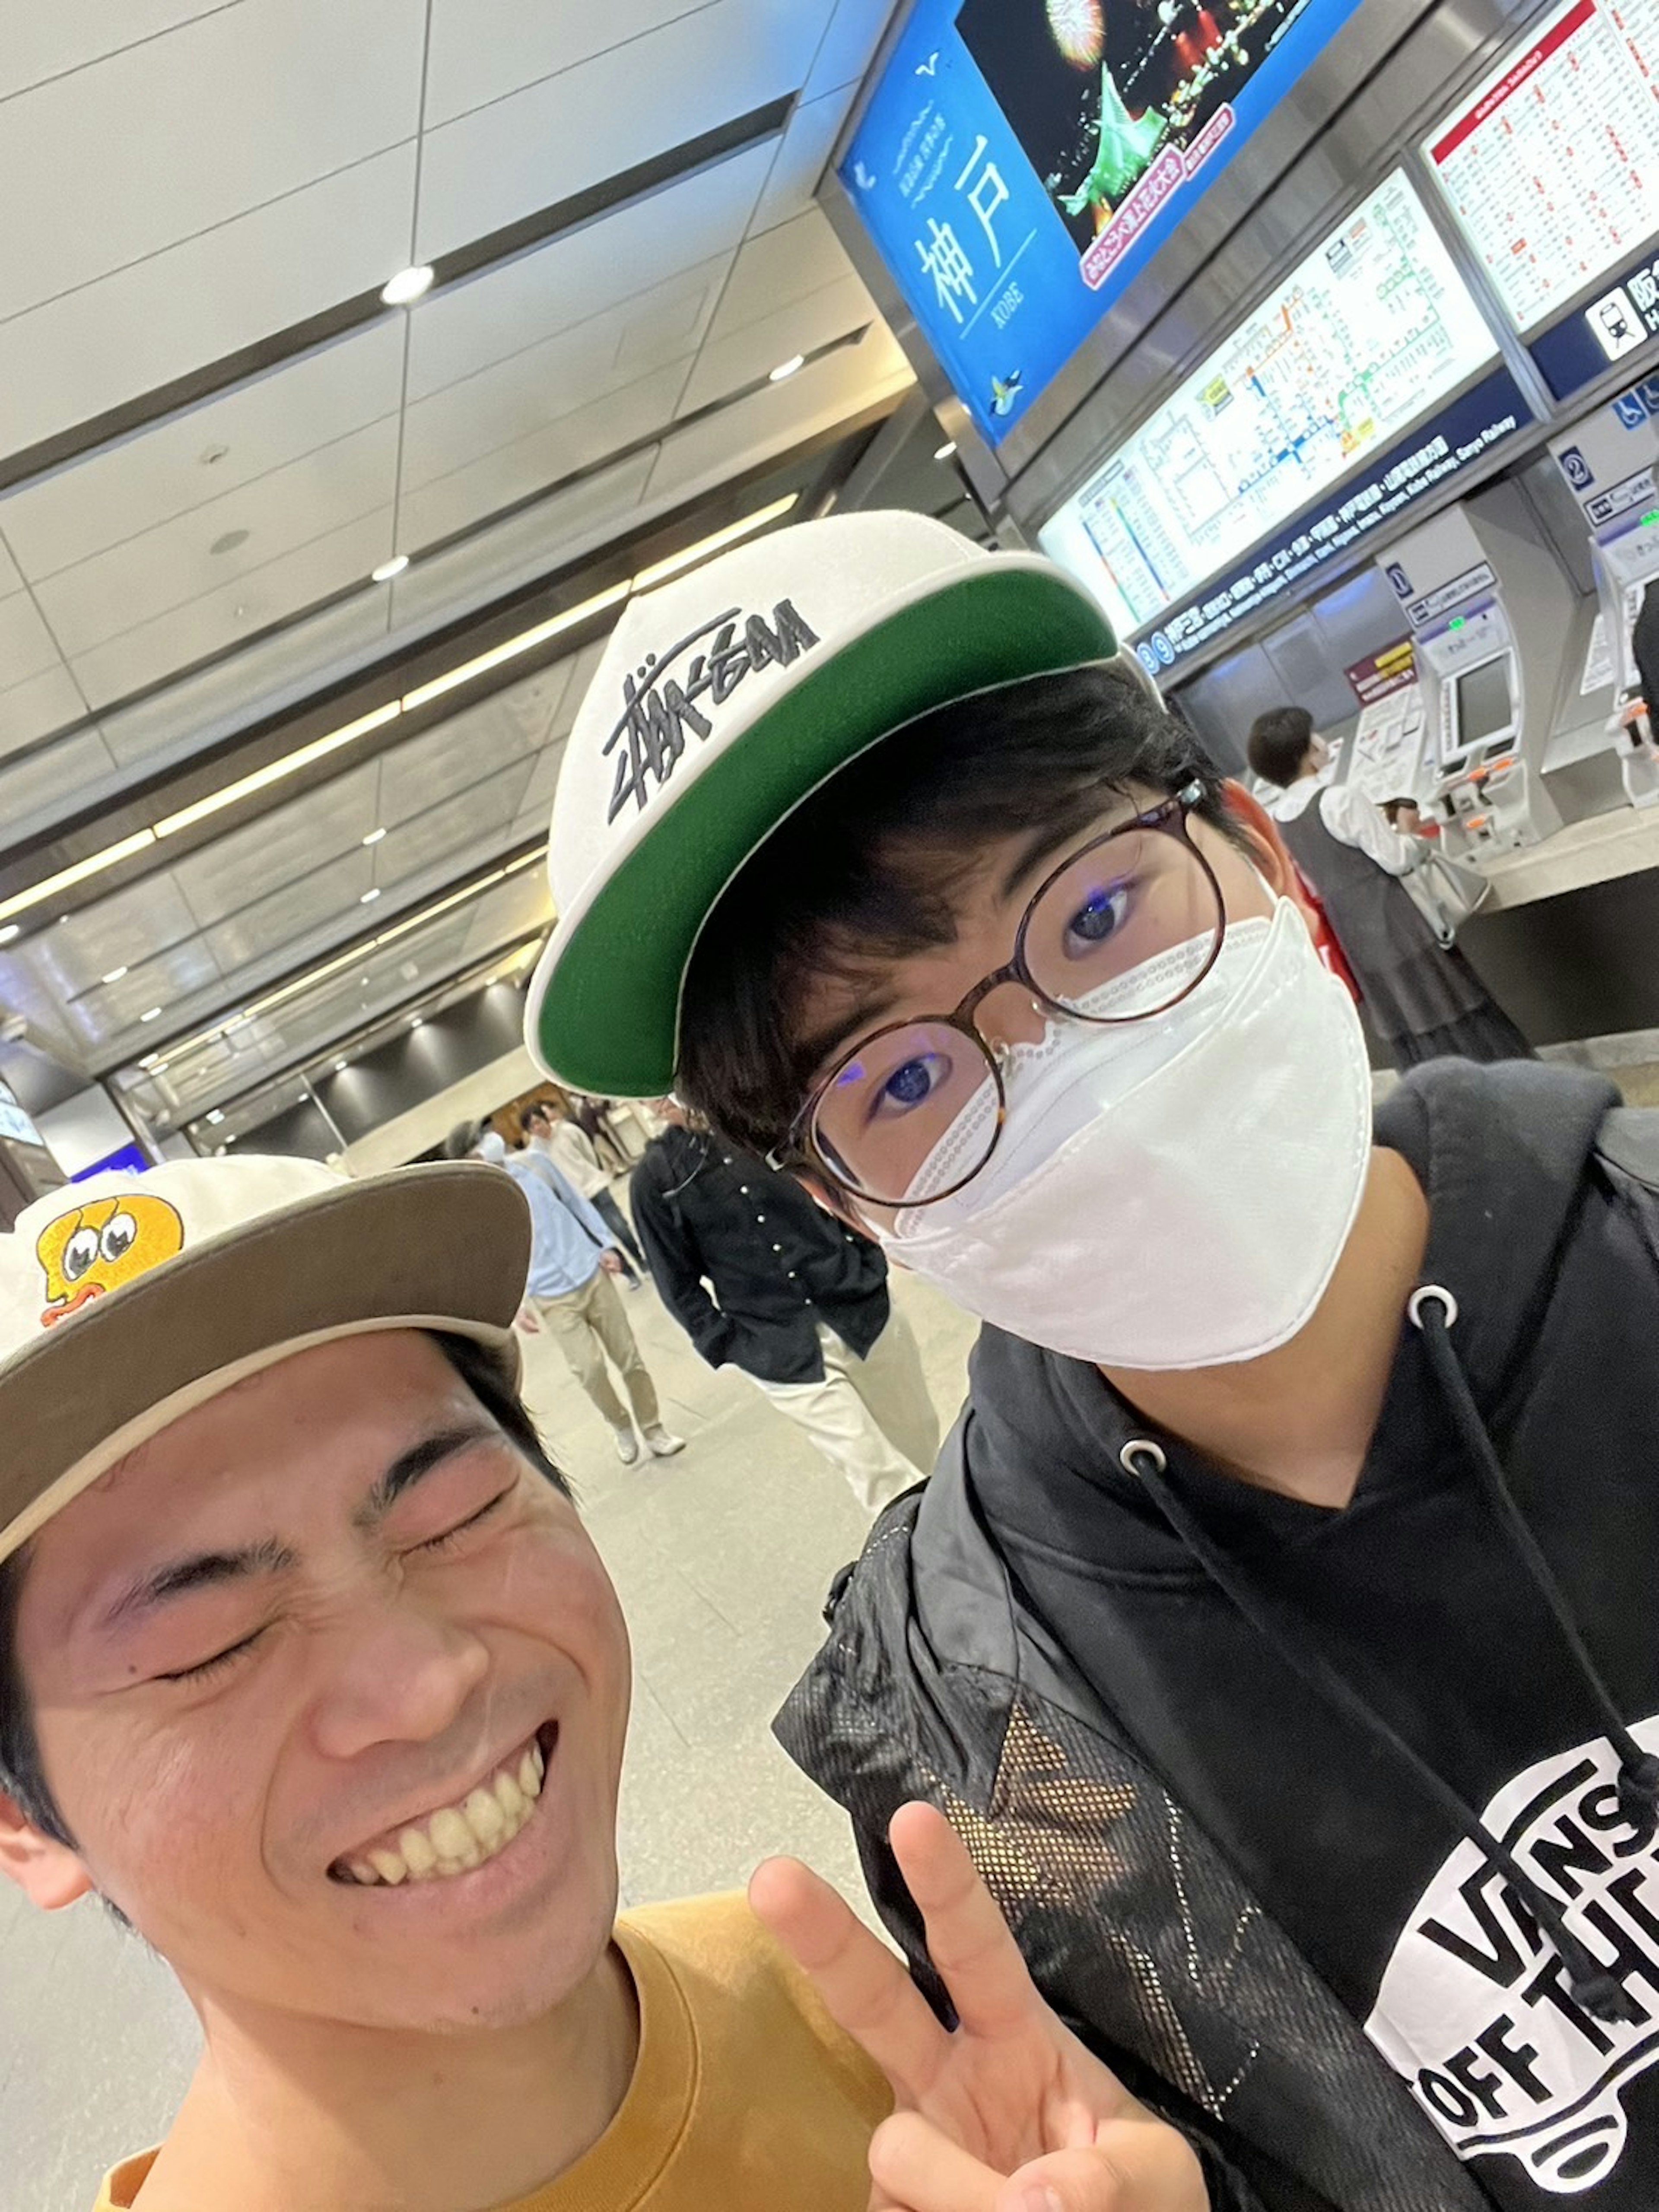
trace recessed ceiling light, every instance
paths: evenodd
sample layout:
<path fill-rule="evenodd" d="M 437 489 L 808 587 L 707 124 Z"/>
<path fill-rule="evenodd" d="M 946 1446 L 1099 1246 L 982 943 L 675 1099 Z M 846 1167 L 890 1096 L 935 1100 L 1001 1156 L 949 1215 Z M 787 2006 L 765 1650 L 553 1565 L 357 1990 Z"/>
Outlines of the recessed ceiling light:
<path fill-rule="evenodd" d="M 210 1110 L 206 1116 L 207 1122 L 212 1126 L 218 1126 L 223 1122 L 225 1116 L 222 1109 L 215 1109 Z"/>
<path fill-rule="evenodd" d="M 378 585 L 391 581 L 410 567 L 410 556 L 399 553 L 375 567 L 371 573 L 371 580 Z"/>
<path fill-rule="evenodd" d="M 0 927 L 0 945 L 9 944 L 16 939 L 21 933 L 21 925 L 14 923 Z"/>
<path fill-rule="evenodd" d="M 147 1024 L 159 1018 L 163 1010 L 161 1006 L 156 1006 L 143 1013 L 140 1018 L 141 1023 Z"/>
<path fill-rule="evenodd" d="M 935 450 L 933 459 L 939 462 L 943 462 L 951 458 L 957 453 L 957 446 L 955 441 L 947 441 Z"/>
<path fill-rule="evenodd" d="M 409 306 L 422 298 L 431 287 L 434 277 L 434 270 L 429 265 L 412 265 L 395 274 L 381 289 L 380 299 L 389 307 Z"/>
<path fill-rule="evenodd" d="M 380 826 L 372 830 L 362 838 L 362 842 L 364 847 L 372 847 L 384 839 L 387 833 L 386 826 Z"/>
<path fill-rule="evenodd" d="M 410 1020 L 410 1026 L 411 1030 L 418 1029 L 423 1026 L 423 1018 L 416 1016 Z"/>
<path fill-rule="evenodd" d="M 381 889 L 378 886 L 372 886 L 361 896 L 360 903 L 367 904 L 373 902 L 381 896 Z"/>
<path fill-rule="evenodd" d="M 130 969 L 125 965 L 120 965 L 101 976 L 100 981 L 106 986 L 113 985 L 126 976 Z"/>
<path fill-rule="evenodd" d="M 347 1060 L 343 1058 L 337 1060 L 334 1064 L 334 1071 L 337 1074 L 345 1073 L 349 1064 Z"/>
<path fill-rule="evenodd" d="M 805 365 L 805 356 L 801 354 L 798 354 L 776 365 L 769 374 L 769 381 L 775 383 L 781 382 L 799 372 Z"/>

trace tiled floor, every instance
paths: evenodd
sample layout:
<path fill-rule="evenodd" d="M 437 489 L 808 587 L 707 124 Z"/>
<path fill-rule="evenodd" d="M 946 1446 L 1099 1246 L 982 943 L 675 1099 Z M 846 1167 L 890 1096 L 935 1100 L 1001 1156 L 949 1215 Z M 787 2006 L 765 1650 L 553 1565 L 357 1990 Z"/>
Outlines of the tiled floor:
<path fill-rule="evenodd" d="M 529 1340 L 527 1395 L 556 1453 L 578 1481 L 591 1527 L 617 1582 L 634 1636 L 636 1693 L 620 1823 L 624 1898 L 636 1901 L 741 1884 L 757 1859 L 781 1847 L 811 1859 L 855 1898 L 863 1894 L 842 1815 L 802 1778 L 769 1739 L 768 1720 L 819 1640 L 821 1601 L 833 1571 L 858 1549 L 866 1523 L 849 1492 L 792 1425 L 738 1376 L 709 1372 L 647 1288 L 626 1302 L 664 1400 L 665 1419 L 690 1440 L 679 1458 L 627 1471 L 616 1462 L 606 1431 L 545 1337 Z M 196 2045 L 194 2021 L 161 1964 L 89 1903 L 50 1918 L 33 1912 L 0 1882 L 0 2212 L 86 2212 L 100 2172 L 116 2157 L 157 2139 L 188 2075 Z M 947 1422 L 960 1403 L 971 1324 L 925 1287 L 906 1279 L 898 1292 L 919 1334 L 937 1403 Z"/>

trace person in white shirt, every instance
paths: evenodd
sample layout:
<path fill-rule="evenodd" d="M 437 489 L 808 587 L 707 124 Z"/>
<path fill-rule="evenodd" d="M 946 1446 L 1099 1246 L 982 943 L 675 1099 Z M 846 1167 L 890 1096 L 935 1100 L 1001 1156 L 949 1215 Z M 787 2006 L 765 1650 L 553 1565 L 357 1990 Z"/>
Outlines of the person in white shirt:
<path fill-rule="evenodd" d="M 1306 709 L 1287 705 L 1260 714 L 1250 727 L 1246 750 L 1252 769 L 1284 793 L 1270 811 L 1298 867 L 1317 896 L 1362 996 L 1364 1011 L 1397 1070 L 1449 1054 L 1486 1062 L 1533 1056 L 1525 1039 L 1457 947 L 1443 945 L 1400 879 L 1417 866 L 1427 848 L 1416 832 L 1417 810 L 1407 804 L 1397 810 L 1395 829 L 1357 787 L 1318 781 L 1330 754 Z"/>
<path fill-rule="evenodd" d="M 603 1218 L 614 1237 L 623 1263 L 623 1279 L 629 1289 L 637 1289 L 647 1271 L 645 1259 L 628 1218 L 611 1189 L 609 1176 L 600 1164 L 592 1140 L 573 1119 L 547 1103 L 538 1101 L 520 1115 L 520 1133 L 526 1146 L 548 1158 Z"/>

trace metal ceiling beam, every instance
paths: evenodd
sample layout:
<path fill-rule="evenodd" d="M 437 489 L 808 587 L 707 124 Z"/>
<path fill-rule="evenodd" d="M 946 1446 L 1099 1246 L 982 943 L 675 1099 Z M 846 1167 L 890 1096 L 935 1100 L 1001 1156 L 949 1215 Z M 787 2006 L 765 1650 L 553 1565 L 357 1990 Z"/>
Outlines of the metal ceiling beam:
<path fill-rule="evenodd" d="M 377 939 L 428 908 L 435 905 L 478 876 L 507 868 L 541 850 L 546 840 L 538 836 L 520 840 L 492 857 L 476 859 L 447 881 L 430 885 L 419 896 L 383 913 L 377 906 L 374 922 L 356 933 L 349 933 L 315 948 L 306 959 L 252 983 L 228 991 L 218 1007 L 199 1012 L 161 1036 L 146 1036 L 144 1055 L 166 1060 L 175 1046 L 229 1019 L 240 1000 L 260 1000 L 298 982 L 316 969 L 338 960 L 343 963 L 361 950 L 367 957 Z M 118 1070 L 138 1065 L 133 1054 L 125 1051 L 90 1066 L 87 1080 L 106 1080 Z M 495 886 L 491 884 L 480 885 L 479 897 Z"/>
<path fill-rule="evenodd" d="M 434 1000 L 465 985 L 470 978 L 483 979 L 493 969 L 546 933 L 517 932 L 499 941 L 487 954 L 466 960 L 438 980 L 378 1012 L 371 1021 L 345 1025 L 278 1066 L 261 1073 L 258 1081 L 191 1109 L 171 1125 L 172 1131 L 190 1131 L 200 1128 L 212 1111 L 232 1115 L 265 1091 L 303 1076 L 309 1081 L 311 1069 L 319 1061 L 338 1055 L 362 1040 L 374 1037 L 378 1030 L 394 1031 Z"/>
<path fill-rule="evenodd" d="M 0 459 L 0 492 L 9 491 L 77 462 L 99 448 L 135 434 L 299 359 L 385 316 L 404 312 L 386 307 L 377 287 L 351 297 L 37 443 Z M 560 237 L 781 134 L 793 107 L 793 95 L 784 95 L 434 259 L 434 287 L 455 284 L 495 270 Z"/>
<path fill-rule="evenodd" d="M 783 481 L 886 417 L 895 402 L 884 399 L 764 463 L 757 463 L 725 481 L 716 493 L 684 502 L 666 516 L 427 635 L 416 647 L 401 646 L 374 667 L 319 690 L 302 708 L 265 718 L 179 765 L 131 782 L 115 804 L 104 800 L 61 819 L 51 830 L 0 849 L 0 900 L 21 891 L 315 738 L 385 705 L 429 679 L 674 554 L 732 519 L 744 494 L 760 484 Z M 24 923 L 30 933 L 92 905 L 244 824 L 592 642 L 615 618 L 608 610 L 482 678 L 465 691 L 412 710 L 327 759 L 223 811 L 196 829 L 151 847 L 42 904 Z"/>

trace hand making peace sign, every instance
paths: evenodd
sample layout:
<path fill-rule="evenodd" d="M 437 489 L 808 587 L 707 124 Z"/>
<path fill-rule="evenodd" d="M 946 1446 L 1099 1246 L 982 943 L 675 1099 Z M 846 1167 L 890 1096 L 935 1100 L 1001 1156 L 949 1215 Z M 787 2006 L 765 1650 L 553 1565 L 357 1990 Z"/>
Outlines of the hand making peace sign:
<path fill-rule="evenodd" d="M 872 2139 L 872 2212 L 1207 2212 L 1209 2200 L 1196 2155 L 1181 2135 L 1143 2107 L 1060 2022 L 1035 1989 L 1002 1916 L 949 1823 L 932 1807 L 912 1803 L 896 1814 L 890 1833 L 894 1853 L 925 1923 L 928 1949 L 960 2021 L 954 2033 L 942 2027 L 902 1966 L 824 1882 L 796 1861 L 771 1860 L 757 1870 L 750 1890 L 753 1908 L 814 1981 L 830 2012 L 888 2075 L 898 2107 Z"/>

